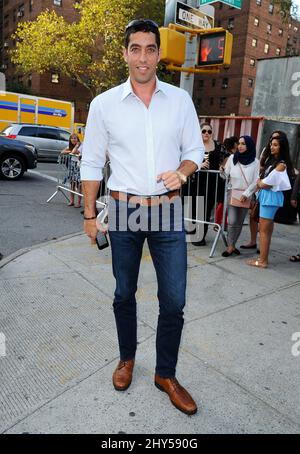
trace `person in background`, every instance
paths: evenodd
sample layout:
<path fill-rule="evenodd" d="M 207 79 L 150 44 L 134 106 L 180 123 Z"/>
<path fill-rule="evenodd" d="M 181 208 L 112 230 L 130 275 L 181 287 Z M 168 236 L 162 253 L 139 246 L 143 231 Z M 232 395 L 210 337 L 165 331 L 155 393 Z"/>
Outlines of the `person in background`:
<path fill-rule="evenodd" d="M 69 143 L 68 147 L 64 149 L 61 153 L 63 155 L 69 155 L 70 159 L 68 163 L 68 177 L 70 184 L 70 190 L 77 192 L 81 192 L 80 173 L 80 168 L 79 164 L 81 157 L 81 143 L 77 134 L 74 133 L 69 136 Z M 75 208 L 81 208 L 81 196 L 78 196 L 78 201 L 76 205 L 74 205 L 75 194 L 72 192 L 70 192 L 70 200 L 67 206 L 75 206 Z"/>
<path fill-rule="evenodd" d="M 222 225 L 223 217 L 224 202 L 225 190 L 225 183 L 224 179 L 219 176 L 218 183 L 218 187 L 217 202 L 215 222 L 220 225 Z M 225 151 L 224 156 L 224 160 L 220 167 L 220 171 L 224 171 L 224 167 L 226 163 L 229 156 L 235 153 L 238 149 L 238 138 L 235 136 L 233 136 L 225 139 L 223 144 Z M 214 229 L 216 232 L 219 228 L 215 225 Z M 227 219 L 225 221 L 225 228 L 227 228 Z M 226 217 L 227 218 L 227 214 Z"/>
<path fill-rule="evenodd" d="M 248 265 L 266 269 L 268 265 L 268 259 L 271 241 L 274 225 L 274 217 L 279 207 L 283 206 L 284 198 L 283 191 L 289 190 L 291 187 L 289 176 L 293 175 L 294 171 L 289 154 L 289 146 L 286 137 L 280 136 L 271 140 L 270 148 L 271 152 L 272 163 L 270 166 L 271 159 L 265 161 L 264 178 L 257 179 L 257 187 L 259 190 L 257 196 L 259 203 L 260 246 L 260 256 L 256 259 L 251 259 L 247 261 Z"/>
<path fill-rule="evenodd" d="M 255 191 L 256 187 L 256 182 L 259 175 L 259 162 L 256 158 L 256 152 L 254 140 L 249 136 L 241 136 L 239 140 L 238 151 L 229 157 L 226 163 L 224 171 L 225 175 L 229 178 L 231 189 L 229 192 L 228 213 L 228 235 L 227 239 L 228 243 L 228 247 L 222 254 L 223 257 L 228 257 L 234 255 L 240 255 L 240 251 L 236 247 L 236 243 L 240 235 L 242 228 L 248 209 L 247 207 L 237 206 L 233 205 L 232 194 L 233 189 L 241 191 L 240 202 L 246 202 L 252 195 Z"/>
<path fill-rule="evenodd" d="M 291 197 L 291 205 L 297 210 L 299 217 L 299 221 L 300 219 L 300 174 L 299 172 L 295 180 Z M 300 262 L 300 253 L 294 255 L 292 255 L 289 260 L 292 262 Z"/>
<path fill-rule="evenodd" d="M 216 187 L 216 183 L 218 175 L 215 172 L 210 174 L 202 172 L 198 172 L 194 175 L 195 179 L 193 186 L 191 188 L 193 211 L 192 215 L 193 219 L 197 219 L 196 201 L 198 196 L 204 196 L 204 215 L 205 221 L 210 222 L 212 211 L 217 201 Z M 205 148 L 204 159 L 200 170 L 213 170 L 218 171 L 221 164 L 223 164 L 226 153 L 223 146 L 217 141 L 213 139 L 213 131 L 211 125 L 205 122 L 200 125 L 201 128 L 202 138 Z M 192 244 L 196 246 L 205 246 L 206 242 L 205 238 L 208 230 L 208 224 L 204 224 L 204 233 L 201 240 L 193 241 Z"/>
<path fill-rule="evenodd" d="M 265 168 L 268 164 L 270 164 L 273 159 L 271 152 L 271 143 L 272 139 L 282 136 L 287 138 L 286 134 L 281 131 L 277 130 L 272 132 L 267 144 L 263 149 L 260 156 L 260 177 L 264 178 L 263 177 Z M 240 246 L 241 249 L 257 249 L 257 237 L 259 226 L 257 221 L 253 217 L 249 216 L 250 240 L 249 242 Z M 251 201 L 250 212 L 256 199 L 254 195 Z"/>

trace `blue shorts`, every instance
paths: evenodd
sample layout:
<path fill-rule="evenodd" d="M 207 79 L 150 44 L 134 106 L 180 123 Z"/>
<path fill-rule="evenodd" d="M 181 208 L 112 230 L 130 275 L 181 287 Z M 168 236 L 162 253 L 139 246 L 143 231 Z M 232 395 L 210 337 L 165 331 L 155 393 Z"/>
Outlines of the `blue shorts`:
<path fill-rule="evenodd" d="M 280 208 L 277 206 L 272 206 L 260 205 L 259 208 L 259 217 L 267 219 L 273 220 L 277 211 Z"/>

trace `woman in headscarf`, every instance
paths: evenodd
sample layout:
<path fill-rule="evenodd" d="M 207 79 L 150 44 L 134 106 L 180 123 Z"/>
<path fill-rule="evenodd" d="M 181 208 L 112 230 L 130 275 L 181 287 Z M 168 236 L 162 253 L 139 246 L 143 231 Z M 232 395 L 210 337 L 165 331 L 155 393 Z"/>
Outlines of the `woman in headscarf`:
<path fill-rule="evenodd" d="M 238 151 L 229 157 L 226 163 L 224 171 L 229 178 L 230 182 L 230 188 L 228 202 L 228 238 L 227 236 L 228 246 L 221 256 L 228 257 L 234 254 L 240 256 L 240 252 L 236 247 L 236 243 L 240 235 L 244 221 L 250 205 L 250 199 L 256 188 L 256 182 L 259 176 L 259 161 L 256 157 L 256 150 L 254 140 L 249 136 L 240 136 L 238 144 Z"/>

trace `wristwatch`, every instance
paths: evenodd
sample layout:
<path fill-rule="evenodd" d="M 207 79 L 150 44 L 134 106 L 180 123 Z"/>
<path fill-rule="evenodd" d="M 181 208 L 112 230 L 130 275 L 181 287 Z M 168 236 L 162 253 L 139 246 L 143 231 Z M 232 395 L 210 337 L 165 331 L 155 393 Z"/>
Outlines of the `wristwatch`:
<path fill-rule="evenodd" d="M 181 172 L 177 170 L 176 173 L 180 179 L 182 185 L 186 183 L 187 181 L 187 176 L 185 175 Z"/>

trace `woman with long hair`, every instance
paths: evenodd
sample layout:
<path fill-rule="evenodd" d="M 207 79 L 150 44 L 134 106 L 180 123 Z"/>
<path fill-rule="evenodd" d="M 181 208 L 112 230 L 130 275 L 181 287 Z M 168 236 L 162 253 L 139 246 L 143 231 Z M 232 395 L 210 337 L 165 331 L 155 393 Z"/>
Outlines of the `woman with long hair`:
<path fill-rule="evenodd" d="M 268 266 L 268 259 L 271 241 L 274 225 L 274 218 L 279 207 L 283 206 L 284 200 L 283 191 L 291 189 L 290 178 L 294 173 L 289 153 L 289 146 L 287 138 L 282 136 L 271 139 L 270 148 L 271 154 L 268 160 L 265 161 L 264 178 L 257 179 L 257 187 L 259 190 L 257 197 L 259 201 L 259 214 L 260 236 L 260 256 L 256 259 L 247 260 L 247 265 L 265 268 Z"/>
<path fill-rule="evenodd" d="M 80 151 L 80 147 L 81 143 L 79 137 L 74 133 L 69 136 L 69 143 L 68 147 L 64 149 L 61 153 L 63 155 L 69 155 L 70 159 L 68 162 L 68 178 L 70 183 L 70 187 L 71 191 L 77 192 L 81 192 L 80 174 L 79 167 L 79 162 L 81 154 Z M 68 206 L 75 206 L 75 208 L 81 208 L 81 196 L 78 196 L 78 204 L 74 205 L 74 200 L 75 194 L 72 192 L 70 192 L 70 200 Z"/>
<path fill-rule="evenodd" d="M 286 134 L 282 131 L 276 130 L 272 132 L 267 144 L 263 149 L 260 155 L 260 177 L 264 178 L 263 177 L 265 168 L 268 163 L 268 161 L 273 159 L 271 153 L 271 147 L 270 147 L 272 139 L 282 136 L 287 138 Z M 251 209 L 256 200 L 254 195 L 251 203 L 250 212 L 249 222 L 250 234 L 250 240 L 248 243 L 241 245 L 241 249 L 257 249 L 257 243 L 258 223 L 256 219 L 251 216 Z"/>

